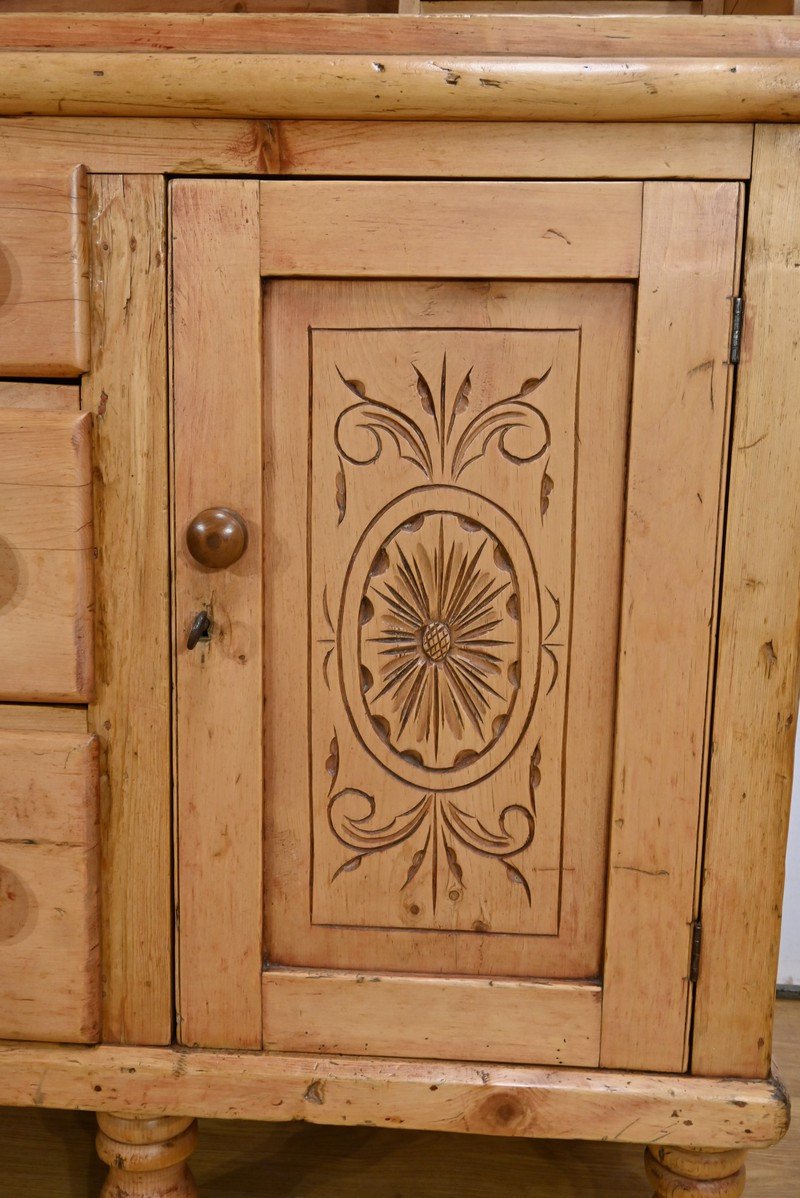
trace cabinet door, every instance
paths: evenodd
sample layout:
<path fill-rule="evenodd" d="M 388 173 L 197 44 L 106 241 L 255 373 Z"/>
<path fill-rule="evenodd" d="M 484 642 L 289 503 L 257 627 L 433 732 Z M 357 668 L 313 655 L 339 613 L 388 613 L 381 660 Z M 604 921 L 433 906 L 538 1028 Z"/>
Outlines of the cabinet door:
<path fill-rule="evenodd" d="M 178 837 L 180 881 L 180 1024 L 183 1042 L 305 1051 L 675 1069 L 684 1067 L 693 914 L 728 394 L 726 348 L 735 273 L 739 192 L 736 184 L 178 182 L 173 185 Z M 188 521 L 212 504 L 235 508 L 249 526 L 243 557 L 224 571 L 201 567 L 185 547 Z M 186 649 L 186 631 L 200 610 L 213 622 L 208 639 Z M 649 994 L 667 995 L 671 1014 L 652 1028 Z"/>

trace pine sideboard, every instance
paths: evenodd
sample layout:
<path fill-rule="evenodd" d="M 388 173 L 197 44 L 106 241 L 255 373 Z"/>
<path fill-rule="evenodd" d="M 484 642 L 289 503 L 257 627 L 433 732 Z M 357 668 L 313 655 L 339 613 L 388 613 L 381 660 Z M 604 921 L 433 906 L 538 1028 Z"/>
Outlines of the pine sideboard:
<path fill-rule="evenodd" d="M 772 1021 L 798 685 L 800 553 L 800 18 L 445 15 L 0 15 L 0 1103 L 97 1111 L 106 1198 L 189 1198 L 197 1116 L 641 1142 L 651 1189 L 661 1198 L 742 1195 L 746 1151 L 776 1144 L 787 1129 L 789 1104 L 771 1060 Z"/>

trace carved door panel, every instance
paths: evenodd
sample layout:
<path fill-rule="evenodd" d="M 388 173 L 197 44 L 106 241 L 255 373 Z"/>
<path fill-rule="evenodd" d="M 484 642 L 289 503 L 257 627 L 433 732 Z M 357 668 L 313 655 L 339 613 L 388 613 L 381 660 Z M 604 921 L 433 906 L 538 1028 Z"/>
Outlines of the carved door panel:
<path fill-rule="evenodd" d="M 703 184 L 691 192 L 626 184 L 260 184 L 217 181 L 173 185 L 178 635 L 200 606 L 213 618 L 210 640 L 177 659 L 182 1039 L 195 1043 L 310 1051 L 572 1064 L 619 1064 L 618 1037 L 642 984 L 647 929 L 667 912 L 659 970 L 681 1011 L 638 1052 L 665 1068 L 682 1068 L 690 992 L 686 979 L 695 871 L 727 400 L 725 340 L 735 266 L 738 188 Z M 225 575 L 198 571 L 182 547 L 187 519 L 212 502 L 240 508 L 250 528 L 250 547 Z M 657 722 L 631 710 L 631 690 L 651 660 L 665 695 L 687 693 L 681 718 L 691 741 L 665 758 L 677 711 Z M 630 632 L 676 573 L 689 595 L 670 604 L 670 620 Z M 672 333 L 659 297 L 676 293 L 686 314 L 694 296 L 705 314 Z M 681 547 L 659 532 L 665 511 L 684 525 Z M 213 453 L 200 451 L 199 429 L 221 428 Z M 204 947 L 222 964 L 215 980 L 202 970 Z M 653 468 L 653 443 L 663 444 L 669 469 Z M 681 230 L 702 213 L 690 253 Z M 687 683 L 682 658 L 701 661 Z"/>
<path fill-rule="evenodd" d="M 286 281 L 270 285 L 265 343 L 266 443 L 270 468 L 265 535 L 271 559 L 266 591 L 267 797 L 266 1021 L 270 1042 L 280 1040 L 282 1025 L 296 1045 L 298 1002 L 326 1011 L 349 1003 L 353 974 L 375 970 L 440 978 L 436 1001 L 476 1003 L 474 989 L 462 1000 L 459 978 L 598 979 L 600 968 L 614 723 L 598 715 L 612 710 L 616 660 L 633 292 L 629 285 Z M 556 1047 L 549 1025 L 537 1047 L 574 1061 L 597 1047 L 598 985 L 513 985 L 508 1053 L 538 1019 L 571 1021 Z M 397 1041 L 388 993 L 381 1016 L 399 1051 L 414 1051 L 414 1041 Z M 322 969 L 344 971 L 325 979 L 312 975 Z"/>
<path fill-rule="evenodd" d="M 267 693 L 280 704 L 266 731 L 268 879 L 267 957 L 277 965 L 590 979 L 599 975 L 613 728 L 594 709 L 611 704 L 616 662 L 632 292 L 628 285 L 287 281 L 271 284 L 266 338 L 267 443 L 273 483 L 266 513 L 266 539 L 279 566 L 267 578 Z M 308 802 L 281 801 L 281 781 L 291 769 Z M 286 618 L 286 594 L 307 596 Z M 291 552 L 302 512 L 301 552 Z M 305 475 L 294 459 L 304 444 Z M 577 455 L 579 441 L 598 451 Z"/>

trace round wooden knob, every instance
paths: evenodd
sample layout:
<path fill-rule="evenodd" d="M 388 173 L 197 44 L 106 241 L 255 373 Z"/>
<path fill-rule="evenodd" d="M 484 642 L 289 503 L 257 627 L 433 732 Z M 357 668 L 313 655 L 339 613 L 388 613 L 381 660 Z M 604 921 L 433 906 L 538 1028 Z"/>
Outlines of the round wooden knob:
<path fill-rule="evenodd" d="M 190 523 L 187 529 L 186 540 L 189 552 L 200 565 L 212 569 L 221 569 L 231 566 L 241 558 L 247 546 L 248 538 L 247 526 L 241 516 L 233 510 L 222 507 L 204 509 Z"/>

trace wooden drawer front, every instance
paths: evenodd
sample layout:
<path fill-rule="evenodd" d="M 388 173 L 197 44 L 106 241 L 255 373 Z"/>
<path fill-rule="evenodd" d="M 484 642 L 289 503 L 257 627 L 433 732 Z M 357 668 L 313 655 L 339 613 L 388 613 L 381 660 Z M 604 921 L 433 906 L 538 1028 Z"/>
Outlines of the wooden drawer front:
<path fill-rule="evenodd" d="M 90 416 L 83 413 L 0 409 L 0 699 L 74 701 L 90 699 L 93 686 L 92 617 L 92 533 L 90 477 Z"/>
<path fill-rule="evenodd" d="M 88 279 L 86 233 L 86 195 L 85 172 L 80 168 L 34 177 L 0 177 L 0 373 L 11 376 L 65 377 L 78 375 L 88 368 Z"/>
<path fill-rule="evenodd" d="M 96 737 L 76 732 L 0 730 L 0 1038 L 92 1042 L 98 1039 L 100 1000 L 98 909 L 98 782 Z"/>

